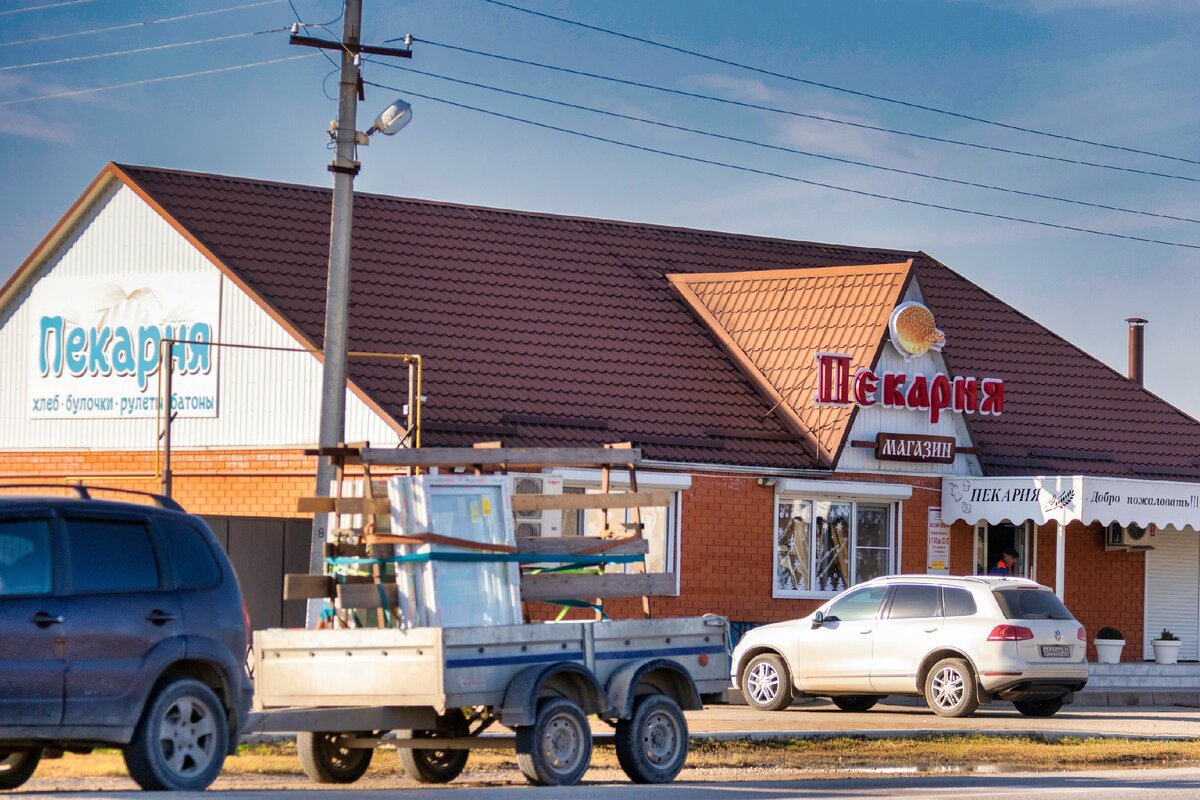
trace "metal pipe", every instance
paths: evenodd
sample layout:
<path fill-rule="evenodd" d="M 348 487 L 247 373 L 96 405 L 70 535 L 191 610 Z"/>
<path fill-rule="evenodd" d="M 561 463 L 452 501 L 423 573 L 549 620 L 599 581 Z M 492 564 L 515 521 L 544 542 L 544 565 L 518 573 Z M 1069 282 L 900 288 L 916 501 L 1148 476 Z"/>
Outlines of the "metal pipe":
<path fill-rule="evenodd" d="M 1144 386 L 1144 328 L 1148 320 L 1137 317 L 1126 318 L 1129 328 L 1128 351 L 1128 378 L 1140 386 Z"/>
<path fill-rule="evenodd" d="M 164 388 L 163 413 L 164 423 L 162 432 L 163 454 L 160 485 L 160 494 L 170 499 L 172 490 L 171 449 L 172 405 L 174 360 L 173 353 L 174 341 L 169 339 L 161 342 L 160 363 L 160 372 Z"/>

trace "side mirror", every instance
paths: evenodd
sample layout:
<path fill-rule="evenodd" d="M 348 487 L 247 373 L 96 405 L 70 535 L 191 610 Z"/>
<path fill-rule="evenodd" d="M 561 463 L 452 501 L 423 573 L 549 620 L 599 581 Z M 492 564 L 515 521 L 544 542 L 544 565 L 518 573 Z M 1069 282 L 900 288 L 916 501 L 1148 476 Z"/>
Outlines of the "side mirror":
<path fill-rule="evenodd" d="M 822 626 L 825 620 L 825 615 L 819 611 L 814 614 L 811 625 L 812 629 L 816 629 Z"/>

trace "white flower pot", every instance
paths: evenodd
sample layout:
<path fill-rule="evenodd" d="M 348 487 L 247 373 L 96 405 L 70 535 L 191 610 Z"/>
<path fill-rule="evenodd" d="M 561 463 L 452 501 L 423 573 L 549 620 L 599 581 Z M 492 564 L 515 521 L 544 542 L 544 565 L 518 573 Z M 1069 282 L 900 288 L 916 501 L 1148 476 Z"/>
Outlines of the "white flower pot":
<path fill-rule="evenodd" d="M 1178 659 L 1178 655 L 1182 642 L 1177 640 L 1156 640 L 1151 642 L 1156 662 L 1160 664 L 1176 664 Z"/>
<path fill-rule="evenodd" d="M 1115 664 L 1120 662 L 1121 654 L 1126 642 L 1122 639 L 1094 639 L 1094 644 L 1097 654 L 1098 663 L 1107 664 Z"/>

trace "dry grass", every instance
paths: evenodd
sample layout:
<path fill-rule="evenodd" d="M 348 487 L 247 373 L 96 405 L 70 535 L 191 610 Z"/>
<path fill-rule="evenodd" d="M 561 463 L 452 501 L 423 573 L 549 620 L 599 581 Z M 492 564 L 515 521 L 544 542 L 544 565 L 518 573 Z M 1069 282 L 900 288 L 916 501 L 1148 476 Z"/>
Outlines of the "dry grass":
<path fill-rule="evenodd" d="M 832 772 L 861 767 L 920 767 L 971 766 L 989 764 L 1018 767 L 1022 769 L 1076 769 L 1200 765 L 1200 740 L 1174 741 L 1150 741 L 1115 739 L 1046 739 L 1038 737 L 1003 737 L 979 735 L 902 739 L 878 739 L 842 738 L 816 741 L 800 740 L 778 743 L 726 742 L 695 742 L 687 766 L 694 769 L 737 769 Z M 293 744 L 243 746 L 238 756 L 226 760 L 225 775 L 300 776 L 300 769 Z M 83 756 L 69 754 L 61 759 L 43 761 L 38 771 L 38 778 L 126 777 L 127 773 L 120 753 L 111 749 Z M 516 769 L 515 758 L 510 751 L 475 751 L 467 769 L 477 771 Z M 369 774 L 381 777 L 402 774 L 396 755 L 384 751 L 374 760 Z M 618 767 L 612 746 L 596 747 L 592 766 L 603 769 Z"/>

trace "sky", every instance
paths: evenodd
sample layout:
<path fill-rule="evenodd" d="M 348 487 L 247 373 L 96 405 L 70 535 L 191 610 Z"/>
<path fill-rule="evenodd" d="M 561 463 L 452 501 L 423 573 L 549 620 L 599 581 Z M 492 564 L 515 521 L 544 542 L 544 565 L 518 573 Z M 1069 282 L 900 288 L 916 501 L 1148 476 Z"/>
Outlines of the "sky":
<path fill-rule="evenodd" d="M 367 96 L 358 113 L 360 131 L 398 95 L 413 103 L 413 123 L 395 137 L 377 136 L 363 149 L 356 190 L 432 200 L 855 245 L 925 251 L 1120 372 L 1126 372 L 1127 316 L 1147 317 L 1146 386 L 1194 417 L 1200 412 L 1200 80 L 1200 6 L 1191 0 L 963 0 L 888 2 L 510 0 L 511 4 L 712 57 L 703 58 L 477 0 L 363 0 L 363 40 L 372 43 L 413 35 L 413 59 L 374 57 L 363 65 Z M 0 279 L 17 268 L 108 160 L 330 187 L 327 127 L 337 113 L 334 67 L 316 50 L 289 45 L 286 29 L 299 18 L 309 36 L 339 37 L 340 0 L 0 0 Z M 464 52 L 488 53 L 670 89 L 669 93 Z M 686 160 L 494 116 L 494 112 L 707 162 Z M 1079 202 L 1071 203 L 866 167 L 846 160 Z M 448 81 L 446 77 L 622 115 L 616 117 Z M 1103 147 L 988 124 L 965 116 L 1111 145 Z M 1057 228 L 1051 224 L 1172 243 L 1152 243 Z M 654 126 L 630 116 L 746 141 Z M 704 98 L 772 107 L 782 114 Z"/>

